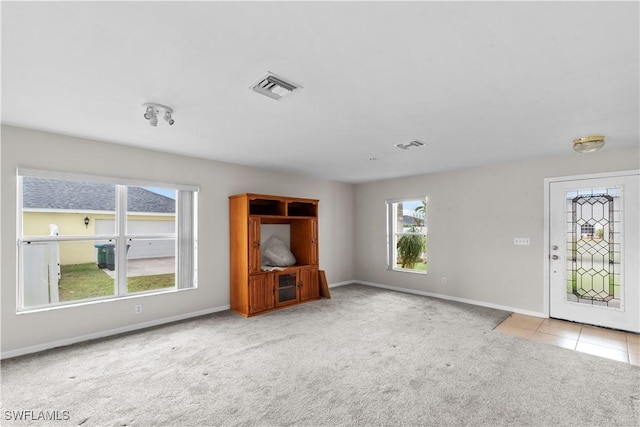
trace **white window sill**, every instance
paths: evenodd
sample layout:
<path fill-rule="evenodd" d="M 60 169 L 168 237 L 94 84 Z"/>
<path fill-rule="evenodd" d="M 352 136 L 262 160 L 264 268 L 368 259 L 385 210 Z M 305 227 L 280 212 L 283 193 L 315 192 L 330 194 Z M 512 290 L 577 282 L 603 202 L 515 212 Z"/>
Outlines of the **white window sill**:
<path fill-rule="evenodd" d="M 427 273 L 426 271 L 419 270 L 403 269 L 387 268 L 387 270 L 395 272 L 408 273 L 424 275 L 428 274 Z"/>
<path fill-rule="evenodd" d="M 64 302 L 48 306 L 42 306 L 34 308 L 23 308 L 16 311 L 17 315 L 40 313 L 62 309 L 66 309 L 71 308 L 90 305 L 100 304 L 118 301 L 129 300 L 133 300 L 144 297 L 188 291 L 198 289 L 196 285 L 195 287 L 180 289 L 170 289 L 158 291 L 150 291 L 120 296 L 113 296 L 73 302 Z"/>

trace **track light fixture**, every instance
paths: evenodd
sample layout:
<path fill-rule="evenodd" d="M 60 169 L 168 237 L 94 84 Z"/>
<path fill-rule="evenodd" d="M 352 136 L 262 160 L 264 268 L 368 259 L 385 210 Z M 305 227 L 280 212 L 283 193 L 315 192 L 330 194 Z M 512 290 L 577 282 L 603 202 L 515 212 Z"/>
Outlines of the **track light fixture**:
<path fill-rule="evenodd" d="M 173 125 L 175 121 L 172 119 L 171 112 L 167 111 L 164 116 L 164 120 L 170 125 Z"/>
<path fill-rule="evenodd" d="M 163 118 L 169 125 L 173 125 L 175 122 L 172 116 L 173 110 L 169 107 L 160 104 L 152 103 L 145 103 L 141 105 L 147 109 L 144 114 L 144 118 L 148 120 L 151 126 L 156 127 L 158 122 L 158 114 L 165 112 L 164 113 Z"/>
<path fill-rule="evenodd" d="M 144 118 L 148 120 L 150 120 L 153 116 L 154 112 L 153 111 L 153 107 L 149 106 L 148 106 L 144 115 Z"/>

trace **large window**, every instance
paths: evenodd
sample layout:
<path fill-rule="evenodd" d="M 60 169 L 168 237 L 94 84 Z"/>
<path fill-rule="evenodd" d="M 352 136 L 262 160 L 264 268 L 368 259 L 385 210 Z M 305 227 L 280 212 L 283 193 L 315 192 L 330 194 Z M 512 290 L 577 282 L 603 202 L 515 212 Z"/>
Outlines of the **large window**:
<path fill-rule="evenodd" d="M 387 201 L 387 235 L 388 257 L 387 268 L 392 270 L 422 273 L 427 273 L 427 228 L 426 221 L 427 201 L 426 197 L 417 198 Z"/>
<path fill-rule="evenodd" d="M 196 286 L 196 217 L 197 187 L 180 185 L 151 183 L 30 170 L 18 170 L 18 257 L 19 263 L 18 310 L 28 310 L 108 298 L 117 298 L 133 294 L 191 288 Z"/>

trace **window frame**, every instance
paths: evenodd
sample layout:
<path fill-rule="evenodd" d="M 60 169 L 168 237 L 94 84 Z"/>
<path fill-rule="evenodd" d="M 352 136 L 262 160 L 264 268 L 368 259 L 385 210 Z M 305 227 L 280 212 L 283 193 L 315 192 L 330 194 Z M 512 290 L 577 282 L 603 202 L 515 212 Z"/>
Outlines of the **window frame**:
<path fill-rule="evenodd" d="M 153 294 L 168 293 L 197 288 L 198 195 L 200 186 L 133 179 L 63 172 L 26 168 L 16 168 L 17 200 L 16 212 L 17 220 L 17 277 L 16 312 L 21 313 L 73 306 L 96 302 L 115 300 Z M 116 246 L 116 276 L 114 280 L 114 294 L 68 301 L 25 306 L 24 270 L 25 264 L 23 250 L 24 244 L 54 242 L 80 242 L 82 241 L 112 241 Z M 24 213 L 31 210 L 25 210 L 23 200 L 23 177 L 27 177 L 73 181 L 83 183 L 115 185 L 115 205 L 114 214 L 115 228 L 112 234 L 37 236 L 24 235 L 23 230 Z M 154 290 L 129 292 L 127 288 L 127 256 L 126 245 L 130 239 L 175 239 L 176 272 L 174 286 Z M 175 229 L 174 233 L 155 233 L 137 234 L 127 233 L 127 187 L 155 187 L 176 190 Z"/>
<path fill-rule="evenodd" d="M 397 254 L 396 237 L 403 235 L 419 235 L 424 236 L 426 243 L 427 235 L 427 216 L 425 211 L 424 223 L 421 232 L 410 232 L 404 231 L 398 232 L 396 229 L 396 207 L 399 203 L 416 202 L 424 202 L 428 207 L 428 199 L 426 195 L 389 199 L 385 200 L 387 220 L 386 223 L 387 227 L 386 231 L 387 239 L 387 262 L 386 269 L 390 271 L 418 274 L 427 274 L 428 270 L 426 262 L 428 246 L 425 243 L 425 270 L 396 267 Z"/>

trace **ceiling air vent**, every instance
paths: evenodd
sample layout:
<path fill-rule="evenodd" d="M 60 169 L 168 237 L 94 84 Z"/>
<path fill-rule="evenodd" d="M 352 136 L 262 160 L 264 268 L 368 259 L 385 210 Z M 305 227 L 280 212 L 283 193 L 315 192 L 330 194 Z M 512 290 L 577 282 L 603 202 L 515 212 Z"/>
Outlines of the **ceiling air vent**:
<path fill-rule="evenodd" d="M 405 150 L 411 149 L 412 148 L 416 148 L 424 146 L 425 144 L 419 141 L 415 140 L 413 140 L 413 141 L 405 143 L 401 143 L 395 144 L 395 147 Z"/>
<path fill-rule="evenodd" d="M 257 82 L 252 88 L 255 91 L 271 98 L 277 100 L 291 93 L 301 87 L 295 84 L 269 73 L 269 74 Z"/>

